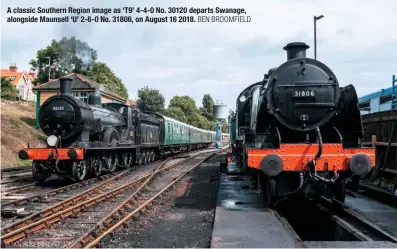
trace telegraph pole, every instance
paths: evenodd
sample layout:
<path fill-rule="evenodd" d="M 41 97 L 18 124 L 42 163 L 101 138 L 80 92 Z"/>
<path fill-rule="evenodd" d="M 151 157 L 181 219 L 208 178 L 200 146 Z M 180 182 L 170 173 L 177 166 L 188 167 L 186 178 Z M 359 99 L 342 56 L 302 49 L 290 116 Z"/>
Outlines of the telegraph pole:
<path fill-rule="evenodd" d="M 50 61 L 51 57 L 45 57 L 48 58 L 49 61 L 48 66 L 48 71 L 49 69 L 48 76 L 48 83 L 51 79 L 51 65 Z"/>

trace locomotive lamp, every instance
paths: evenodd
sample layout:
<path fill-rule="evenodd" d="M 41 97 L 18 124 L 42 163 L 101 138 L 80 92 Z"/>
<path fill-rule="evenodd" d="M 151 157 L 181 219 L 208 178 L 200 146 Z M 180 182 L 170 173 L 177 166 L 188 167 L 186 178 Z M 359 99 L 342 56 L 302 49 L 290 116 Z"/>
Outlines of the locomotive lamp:
<path fill-rule="evenodd" d="M 55 135 L 50 135 L 47 139 L 47 144 L 52 147 L 56 146 L 58 139 Z"/>

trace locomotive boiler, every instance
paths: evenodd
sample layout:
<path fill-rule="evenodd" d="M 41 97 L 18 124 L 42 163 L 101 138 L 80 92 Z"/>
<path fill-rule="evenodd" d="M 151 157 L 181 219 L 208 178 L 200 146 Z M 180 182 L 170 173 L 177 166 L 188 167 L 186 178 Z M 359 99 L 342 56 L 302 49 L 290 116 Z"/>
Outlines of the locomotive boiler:
<path fill-rule="evenodd" d="M 101 95 L 96 91 L 92 92 L 88 97 L 88 103 L 73 97 L 71 89 L 71 79 L 67 78 L 60 78 L 60 96 L 56 95 L 51 97 L 44 102 L 39 113 L 39 123 L 42 130 L 48 137 L 48 142 L 54 146 L 57 141 L 65 146 L 75 146 L 88 147 L 95 146 L 89 141 L 98 140 L 102 132 L 110 128 L 122 133 L 121 129 L 131 129 L 131 125 L 126 127 L 127 122 L 126 115 L 123 115 L 126 110 L 125 106 L 120 106 L 119 110 L 111 108 L 102 107 Z M 117 137 L 110 137 L 102 141 L 106 145 L 116 142 L 120 142 Z M 129 139 L 124 137 L 121 142 Z M 95 137 L 97 139 L 89 139 Z"/>
<path fill-rule="evenodd" d="M 350 176 L 355 178 L 367 174 L 375 164 L 375 148 L 363 148 L 361 142 L 363 131 L 356 92 L 354 86 L 340 87 L 336 76 L 329 67 L 317 60 L 306 57 L 306 50 L 310 47 L 304 43 L 296 42 L 283 47 L 287 52 L 287 61 L 276 68 L 270 69 L 261 82 L 255 83 L 248 87 L 238 96 L 235 121 L 236 125 L 236 136 L 235 147 L 240 148 L 235 151 L 245 168 L 253 174 L 255 183 L 262 189 L 268 203 L 272 205 L 281 199 L 291 195 L 302 194 L 306 196 L 324 196 L 343 203 L 345 198 L 346 178 Z"/>

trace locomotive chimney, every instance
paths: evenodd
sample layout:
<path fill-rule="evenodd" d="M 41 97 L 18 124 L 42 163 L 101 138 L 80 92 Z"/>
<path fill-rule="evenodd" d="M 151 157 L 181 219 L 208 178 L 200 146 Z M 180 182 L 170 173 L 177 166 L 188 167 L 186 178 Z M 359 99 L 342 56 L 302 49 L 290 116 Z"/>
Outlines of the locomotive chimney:
<path fill-rule="evenodd" d="M 67 95 L 72 96 L 72 92 L 71 85 L 72 80 L 69 78 L 60 78 L 60 94 L 63 95 Z"/>
<path fill-rule="evenodd" d="M 286 45 L 283 49 L 287 51 L 287 60 L 289 60 L 297 58 L 306 58 L 306 51 L 309 47 L 308 45 L 303 42 L 293 42 L 295 43 L 290 43 Z"/>

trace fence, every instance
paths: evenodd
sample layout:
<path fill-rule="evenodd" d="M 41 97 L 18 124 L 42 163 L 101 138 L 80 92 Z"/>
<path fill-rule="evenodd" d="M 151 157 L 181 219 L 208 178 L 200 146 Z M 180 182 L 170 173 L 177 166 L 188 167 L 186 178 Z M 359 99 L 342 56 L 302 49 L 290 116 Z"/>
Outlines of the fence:
<path fill-rule="evenodd" d="M 393 175 L 397 175 L 397 109 L 394 110 L 386 111 L 369 114 L 362 115 L 362 121 L 364 129 L 364 135 L 363 144 L 368 146 L 372 146 L 376 148 L 377 165 L 384 166 L 384 172 L 389 173 Z M 391 143 L 389 147 L 390 141 Z"/>

